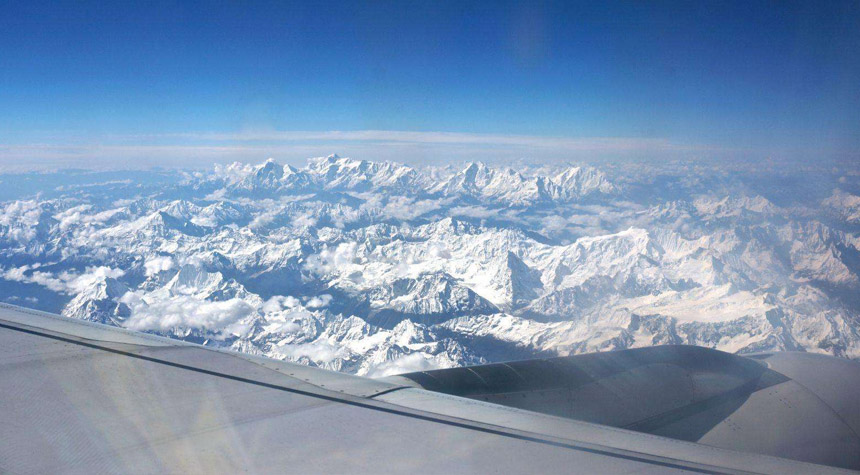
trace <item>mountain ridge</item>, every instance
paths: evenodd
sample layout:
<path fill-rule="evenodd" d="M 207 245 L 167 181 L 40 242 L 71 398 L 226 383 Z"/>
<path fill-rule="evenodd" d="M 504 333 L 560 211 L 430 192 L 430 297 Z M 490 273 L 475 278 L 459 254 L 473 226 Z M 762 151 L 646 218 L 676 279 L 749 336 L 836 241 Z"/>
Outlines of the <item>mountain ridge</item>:
<path fill-rule="evenodd" d="M 787 349 L 822 352 L 850 358 L 860 357 L 860 282 L 860 235 L 854 224 L 852 182 L 799 205 L 781 206 L 770 200 L 767 185 L 750 184 L 745 173 L 727 175 L 720 187 L 708 185 L 709 170 L 683 170 L 673 195 L 650 185 L 654 172 L 607 172 L 591 166 L 496 167 L 481 163 L 436 169 L 331 156 L 312 159 L 301 169 L 269 160 L 259 164 L 232 164 L 156 187 L 142 188 L 132 183 L 69 189 L 54 197 L 14 200 L 0 204 L 0 281 L 10 303 L 31 305 L 70 316 L 348 372 L 371 375 L 519 358 L 664 344 L 694 344 L 743 353 Z"/>

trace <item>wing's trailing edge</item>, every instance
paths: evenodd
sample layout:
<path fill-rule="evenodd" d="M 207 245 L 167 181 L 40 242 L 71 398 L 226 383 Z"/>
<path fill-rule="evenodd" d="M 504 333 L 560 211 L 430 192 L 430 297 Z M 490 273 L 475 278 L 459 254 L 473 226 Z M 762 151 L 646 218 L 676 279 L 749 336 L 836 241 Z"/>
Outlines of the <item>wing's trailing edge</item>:
<path fill-rule="evenodd" d="M 837 469 L 758 454 L 730 450 L 515 408 L 470 398 L 421 389 L 406 380 L 377 381 L 165 339 L 2 304 L 0 311 L 0 473 L 133 473 L 196 472 L 307 473 L 406 472 L 629 473 L 683 471 L 713 473 L 824 473 Z"/>

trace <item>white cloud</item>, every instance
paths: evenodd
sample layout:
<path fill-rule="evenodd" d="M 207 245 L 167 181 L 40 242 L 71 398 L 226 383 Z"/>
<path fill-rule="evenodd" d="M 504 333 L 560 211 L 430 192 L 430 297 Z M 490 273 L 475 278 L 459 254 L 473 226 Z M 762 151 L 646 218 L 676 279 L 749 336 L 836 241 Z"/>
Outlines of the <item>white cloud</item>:
<path fill-rule="evenodd" d="M 1 275 L 5 280 L 27 283 L 34 283 L 45 287 L 56 292 L 66 292 L 67 286 L 65 282 L 53 276 L 51 273 L 33 270 L 39 268 L 38 264 L 31 266 L 27 265 L 3 270 Z"/>
<path fill-rule="evenodd" d="M 212 215 L 199 215 L 191 218 L 191 222 L 196 225 L 206 227 L 216 227 L 218 224 L 216 217 Z"/>
<path fill-rule="evenodd" d="M 313 309 L 323 308 L 328 306 L 332 300 L 332 296 L 328 294 L 324 294 L 322 295 L 313 297 L 306 302 L 305 307 Z"/>
<path fill-rule="evenodd" d="M 290 296 L 273 296 L 265 302 L 261 308 L 264 313 L 274 313 L 279 312 L 285 309 L 291 309 L 300 307 L 300 302 L 297 298 Z"/>
<path fill-rule="evenodd" d="M 25 273 L 34 268 L 38 268 L 38 264 L 33 266 L 26 265 L 14 268 L 7 269 L 3 271 L 3 278 L 10 281 L 27 282 L 30 277 Z"/>
<path fill-rule="evenodd" d="M 449 216 L 459 217 L 486 218 L 495 216 L 497 212 L 492 211 L 482 206 L 460 206 L 449 209 Z"/>
<path fill-rule="evenodd" d="M 386 361 L 372 367 L 366 372 L 366 377 L 377 378 L 393 375 L 435 369 L 440 366 L 432 359 L 432 356 L 421 353 L 411 353 L 413 354 L 404 355 L 392 360 Z"/>
<path fill-rule="evenodd" d="M 292 227 L 311 227 L 316 226 L 318 220 L 310 212 L 306 212 L 308 213 L 298 215 L 292 218 Z"/>
<path fill-rule="evenodd" d="M 146 276 L 152 276 L 164 271 L 171 270 L 174 266 L 174 262 L 172 257 L 168 256 L 156 256 L 147 260 L 144 265 L 145 273 Z"/>
<path fill-rule="evenodd" d="M 121 298 L 121 302 L 127 304 L 131 310 L 131 317 L 123 324 L 128 328 L 135 330 L 156 330 L 165 331 L 173 329 L 195 329 L 211 331 L 215 332 L 225 330 L 231 325 L 254 312 L 254 308 L 243 300 L 235 298 L 224 301 L 207 301 L 188 296 L 174 296 L 163 300 L 147 301 L 146 297 L 133 292 L 128 292 Z"/>
<path fill-rule="evenodd" d="M 37 224 L 41 210 L 40 203 L 34 200 L 18 200 L 7 203 L 0 214 L 0 225 L 9 226 L 17 224 L 22 224 L 32 226 Z"/>
<path fill-rule="evenodd" d="M 275 334 L 290 334 L 299 332 L 302 328 L 299 324 L 293 321 L 276 321 L 272 322 L 268 322 L 264 328 L 266 333 Z"/>
<path fill-rule="evenodd" d="M 105 222 L 122 211 L 122 208 L 111 209 L 95 213 L 89 214 L 93 209 L 93 206 L 88 204 L 81 205 L 69 208 L 55 215 L 53 218 L 59 221 L 59 226 L 62 231 L 66 231 L 77 226 L 91 225 Z"/>
<path fill-rule="evenodd" d="M 428 249 L 427 253 L 430 257 L 435 258 L 447 260 L 452 258 L 452 254 L 442 243 L 432 242 L 428 245 Z"/>
<path fill-rule="evenodd" d="M 439 209 L 451 202 L 454 198 L 433 200 L 429 199 L 425 200 L 416 200 L 413 198 L 405 196 L 391 196 L 383 206 L 375 203 L 375 207 L 384 216 L 402 220 L 411 220 L 425 214 Z"/>
<path fill-rule="evenodd" d="M 283 211 L 281 207 L 272 207 L 267 210 L 260 213 L 255 216 L 253 220 L 249 223 L 248 227 L 252 229 L 258 229 L 264 227 L 273 222 L 278 215 Z"/>
<path fill-rule="evenodd" d="M 116 279 L 121 277 L 125 274 L 124 270 L 112 268 L 105 266 L 88 267 L 84 273 L 80 275 L 76 275 L 67 273 L 62 273 L 58 276 L 66 283 L 66 292 L 73 294 L 80 293 L 93 285 L 97 281 L 107 278 L 112 278 Z"/>
<path fill-rule="evenodd" d="M 83 291 L 99 280 L 106 278 L 118 278 L 124 275 L 125 271 L 104 266 L 86 268 L 84 273 L 78 274 L 68 271 L 61 272 L 57 275 L 47 272 L 37 270 L 39 265 L 25 266 L 3 270 L 0 274 L 6 280 L 38 284 L 56 292 L 60 292 L 74 295 Z"/>
<path fill-rule="evenodd" d="M 333 248 L 326 246 L 316 255 L 309 256 L 305 264 L 306 268 L 319 274 L 324 274 L 344 269 L 353 266 L 361 261 L 357 242 L 349 242 L 339 244 Z"/>
<path fill-rule="evenodd" d="M 64 231 L 80 222 L 84 213 L 92 208 L 92 205 L 80 205 L 68 209 L 54 216 L 59 222 L 60 229 Z"/>
<path fill-rule="evenodd" d="M 0 226 L 5 226 L 9 228 L 6 232 L 7 236 L 16 241 L 23 243 L 29 242 L 36 237 L 36 226 L 39 222 L 42 211 L 40 203 L 34 200 L 18 200 L 6 204 L 0 212 Z"/>
<path fill-rule="evenodd" d="M 553 215 L 545 217 L 541 220 L 542 231 L 549 233 L 556 233 L 562 231 L 566 229 L 568 225 L 568 221 L 562 217 L 557 215 Z"/>

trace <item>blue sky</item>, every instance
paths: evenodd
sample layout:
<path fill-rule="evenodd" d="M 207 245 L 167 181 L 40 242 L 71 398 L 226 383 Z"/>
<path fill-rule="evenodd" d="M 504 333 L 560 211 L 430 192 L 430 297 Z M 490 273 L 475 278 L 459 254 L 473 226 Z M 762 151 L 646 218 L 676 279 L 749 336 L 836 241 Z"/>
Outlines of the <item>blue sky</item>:
<path fill-rule="evenodd" d="M 289 160 L 331 152 L 374 158 L 469 159 L 490 157 L 547 159 L 637 157 L 781 157 L 805 160 L 860 158 L 860 3 L 854 2 L 517 2 L 166 2 L 4 2 L 0 22 L 0 165 L 30 162 L 65 164 L 150 160 L 154 164 L 190 164 L 237 159 L 258 160 L 272 154 Z"/>

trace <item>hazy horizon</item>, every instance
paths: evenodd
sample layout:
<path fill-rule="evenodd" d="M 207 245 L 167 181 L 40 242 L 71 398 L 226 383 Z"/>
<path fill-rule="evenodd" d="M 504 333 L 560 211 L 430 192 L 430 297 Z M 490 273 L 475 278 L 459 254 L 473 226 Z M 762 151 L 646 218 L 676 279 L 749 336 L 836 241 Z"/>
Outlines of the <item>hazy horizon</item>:
<path fill-rule="evenodd" d="M 768 2 L 671 4 L 514 3 L 449 2 L 421 4 L 328 2 L 325 9 L 306 4 L 134 4 L 11 2 L 0 22 L 0 169 L 202 167 L 235 161 L 256 162 L 271 157 L 296 165 L 311 157 L 335 153 L 360 159 L 409 162 L 526 161 L 774 161 L 795 164 L 825 164 L 860 160 L 860 28 L 860 6 L 853 2 Z"/>

